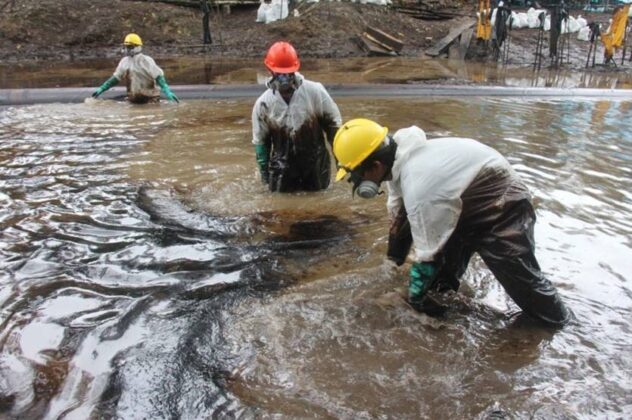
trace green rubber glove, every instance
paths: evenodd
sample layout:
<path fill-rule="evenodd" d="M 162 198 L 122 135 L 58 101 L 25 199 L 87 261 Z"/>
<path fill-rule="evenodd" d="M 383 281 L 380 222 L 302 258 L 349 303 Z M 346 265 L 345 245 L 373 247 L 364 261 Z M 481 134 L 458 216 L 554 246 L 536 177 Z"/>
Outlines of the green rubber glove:
<path fill-rule="evenodd" d="M 424 262 L 420 263 L 414 263 L 411 268 L 410 273 L 409 293 L 408 302 L 416 311 L 421 312 L 434 317 L 442 317 L 448 309 L 448 306 L 436 300 L 431 296 L 425 293 L 432 287 L 437 278 L 438 271 L 434 263 Z"/>
<path fill-rule="evenodd" d="M 170 101 L 174 101 L 179 103 L 179 100 L 176 95 L 172 92 L 165 79 L 163 75 L 156 77 L 156 82 L 160 87 L 168 100 Z"/>
<path fill-rule="evenodd" d="M 415 262 L 411 267 L 410 271 L 409 294 L 409 300 L 412 302 L 421 300 L 429 288 L 434 282 L 437 276 L 437 269 L 433 263 L 425 262 Z"/>
<path fill-rule="evenodd" d="M 268 173 L 269 152 L 267 146 L 264 144 L 255 144 L 256 159 L 261 175 L 263 183 L 268 183 L 268 177 L 269 171 Z"/>
<path fill-rule="evenodd" d="M 116 77 L 112 76 L 104 82 L 94 93 L 93 91 L 92 97 L 97 97 L 101 95 L 101 94 L 119 83 L 119 81 Z"/>

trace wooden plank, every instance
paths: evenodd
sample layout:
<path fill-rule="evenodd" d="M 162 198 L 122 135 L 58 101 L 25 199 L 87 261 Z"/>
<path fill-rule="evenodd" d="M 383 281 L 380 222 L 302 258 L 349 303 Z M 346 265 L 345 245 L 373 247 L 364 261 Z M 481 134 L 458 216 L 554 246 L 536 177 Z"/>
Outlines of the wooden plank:
<path fill-rule="evenodd" d="M 400 13 L 408 15 L 414 18 L 425 20 L 445 20 L 452 19 L 458 16 L 470 17 L 467 15 L 460 13 L 458 9 L 449 7 L 438 6 L 430 8 L 425 7 L 411 8 L 406 8 L 396 7 L 396 10 Z"/>
<path fill-rule="evenodd" d="M 370 26 L 366 26 L 366 33 L 374 39 L 379 41 L 380 45 L 386 45 L 389 49 L 399 53 L 402 49 L 404 45 L 402 41 L 378 29 L 374 28 Z"/>
<path fill-rule="evenodd" d="M 298 13 L 299 17 L 302 12 L 302 10 L 306 8 L 306 5 L 308 5 L 308 3 L 304 1 L 302 1 L 295 6 L 292 12 L 292 16 L 293 15 L 296 13 Z"/>
<path fill-rule="evenodd" d="M 362 36 L 357 36 L 353 38 L 353 39 L 362 50 L 370 56 L 392 56 L 397 54 L 389 50 L 385 49 Z"/>
<path fill-rule="evenodd" d="M 299 17 L 305 16 L 309 13 L 310 13 L 317 8 L 320 3 L 315 3 L 312 5 L 303 12 L 299 12 Z"/>
<path fill-rule="evenodd" d="M 460 37 L 459 48 L 459 55 L 460 59 L 465 59 L 474 31 L 474 28 L 468 28 L 462 33 Z"/>
<path fill-rule="evenodd" d="M 367 39 L 369 41 L 374 44 L 376 44 L 383 49 L 388 50 L 386 51 L 394 52 L 392 48 L 388 45 L 381 42 L 370 35 L 367 32 L 363 32 L 363 37 Z"/>
<path fill-rule="evenodd" d="M 446 48 L 463 32 L 473 26 L 477 22 L 473 19 L 467 19 L 459 24 L 450 31 L 447 36 L 438 41 L 434 46 L 426 50 L 425 53 L 426 54 L 434 57 L 439 55 Z"/>

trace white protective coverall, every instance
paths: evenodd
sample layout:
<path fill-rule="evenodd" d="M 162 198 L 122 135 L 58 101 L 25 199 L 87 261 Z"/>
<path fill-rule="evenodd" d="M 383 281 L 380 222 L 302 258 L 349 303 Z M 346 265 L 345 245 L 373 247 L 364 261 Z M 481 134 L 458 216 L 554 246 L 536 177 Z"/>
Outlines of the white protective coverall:
<path fill-rule="evenodd" d="M 160 91 L 156 86 L 156 77 L 164 75 L 163 71 L 155 62 L 152 58 L 139 52 L 133 56 L 126 56 L 121 59 L 113 75 L 120 81 L 126 80 L 128 96 L 129 100 L 133 102 L 147 102 L 151 100 L 158 100 L 160 96 Z"/>
<path fill-rule="evenodd" d="M 279 92 L 269 87 L 257 100 L 252 111 L 252 144 L 257 145 L 265 144 L 269 152 L 268 183 L 271 191 L 289 192 L 298 190 L 313 191 L 327 188 L 330 182 L 331 160 L 325 142 L 325 134 L 330 145 L 342 121 L 339 109 L 322 84 L 305 79 L 298 71 L 295 76 L 298 85 L 288 105 Z"/>
<path fill-rule="evenodd" d="M 436 289 L 449 288 L 456 289 L 473 253 L 478 253 L 514 301 L 527 313 L 553 324 L 564 324 L 569 318 L 570 314 L 563 304 L 554 286 L 542 274 L 534 253 L 533 227 L 535 222 L 535 213 L 531 204 L 528 189 L 504 157 L 495 150 L 473 139 L 461 138 L 440 138 L 428 140 L 420 128 L 414 126 L 396 131 L 393 138 L 397 145 L 391 180 L 387 184 L 389 194 L 387 206 L 392 223 L 391 235 L 401 229 L 402 220 L 407 220 L 414 247 L 415 262 L 434 263 L 438 270 Z M 400 242 L 400 257 L 405 257 L 410 247 L 410 242 L 403 247 Z M 389 257 L 394 247 L 389 236 Z"/>

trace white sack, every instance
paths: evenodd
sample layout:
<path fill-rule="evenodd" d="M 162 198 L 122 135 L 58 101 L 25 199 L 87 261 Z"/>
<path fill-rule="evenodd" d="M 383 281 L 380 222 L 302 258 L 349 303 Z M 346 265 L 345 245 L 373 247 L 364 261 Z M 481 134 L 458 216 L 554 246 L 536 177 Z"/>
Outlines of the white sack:
<path fill-rule="evenodd" d="M 578 24 L 580 25 L 580 29 L 587 26 L 587 20 L 580 15 L 578 15 L 577 20 L 576 18 Z"/>
<path fill-rule="evenodd" d="M 262 2 L 258 10 L 257 15 L 257 22 L 263 22 L 267 24 L 278 20 L 287 18 L 289 10 L 288 7 L 288 0 L 273 0 L 268 4 Z"/>
<path fill-rule="evenodd" d="M 583 26 L 579 31 L 577 39 L 583 41 L 590 41 L 590 28 L 587 26 Z"/>

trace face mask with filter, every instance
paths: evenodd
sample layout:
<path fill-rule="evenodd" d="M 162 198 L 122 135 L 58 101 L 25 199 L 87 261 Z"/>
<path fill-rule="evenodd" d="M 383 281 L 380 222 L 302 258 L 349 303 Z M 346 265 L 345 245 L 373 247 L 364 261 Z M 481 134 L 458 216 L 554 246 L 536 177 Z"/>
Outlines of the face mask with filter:
<path fill-rule="evenodd" d="M 141 46 L 127 45 L 125 45 L 122 52 L 125 55 L 132 57 L 136 55 L 141 52 Z"/>
<path fill-rule="evenodd" d="M 376 196 L 383 193 L 379 191 L 379 185 L 372 181 L 368 180 L 364 180 L 360 174 L 356 171 L 352 171 L 349 178 L 349 182 L 353 184 L 352 195 L 356 194 L 360 197 L 366 199 L 374 198 Z"/>
<path fill-rule="evenodd" d="M 288 74 L 275 74 L 270 84 L 270 88 L 278 91 L 282 94 L 290 94 L 294 92 L 297 88 L 297 84 L 296 79 L 293 73 Z"/>

